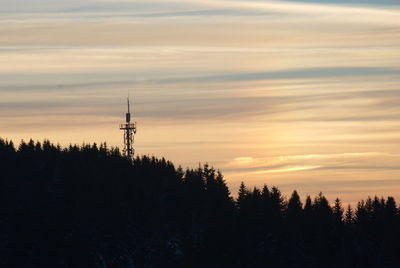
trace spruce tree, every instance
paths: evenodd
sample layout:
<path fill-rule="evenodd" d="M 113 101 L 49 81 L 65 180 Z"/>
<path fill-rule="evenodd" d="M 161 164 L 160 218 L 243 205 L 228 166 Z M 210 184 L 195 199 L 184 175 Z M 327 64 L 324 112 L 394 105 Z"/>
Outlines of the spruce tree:
<path fill-rule="evenodd" d="M 350 204 L 347 207 L 345 214 L 344 222 L 347 224 L 349 224 L 353 223 L 353 211 Z"/>
<path fill-rule="evenodd" d="M 342 223 L 343 219 L 343 216 L 344 212 L 342 207 L 341 202 L 339 198 L 336 198 L 335 201 L 334 206 L 332 208 L 333 216 L 336 222 L 338 223 Z"/>

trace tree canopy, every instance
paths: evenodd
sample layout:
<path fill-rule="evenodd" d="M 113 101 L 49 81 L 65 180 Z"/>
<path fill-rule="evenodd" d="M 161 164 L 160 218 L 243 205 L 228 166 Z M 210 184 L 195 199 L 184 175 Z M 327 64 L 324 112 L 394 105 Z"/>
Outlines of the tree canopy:
<path fill-rule="evenodd" d="M 12 268 L 29 267 L 36 268 L 121 267 L 400 267 L 400 257 L 398 253 L 400 237 L 399 224 L 400 216 L 398 207 L 393 197 L 377 197 L 360 200 L 355 208 L 348 206 L 345 210 L 338 198 L 331 204 L 322 192 L 313 198 L 307 196 L 303 203 L 297 190 L 287 199 L 277 187 L 249 188 L 242 182 L 236 199 L 232 197 L 222 173 L 206 164 L 194 169 L 183 169 L 166 160 L 148 156 L 137 157 L 131 162 L 121 155 L 118 148 L 110 148 L 105 144 L 93 144 L 73 145 L 63 148 L 48 141 L 43 142 L 23 141 L 16 147 L 13 141 L 0 140 L 0 266 Z"/>

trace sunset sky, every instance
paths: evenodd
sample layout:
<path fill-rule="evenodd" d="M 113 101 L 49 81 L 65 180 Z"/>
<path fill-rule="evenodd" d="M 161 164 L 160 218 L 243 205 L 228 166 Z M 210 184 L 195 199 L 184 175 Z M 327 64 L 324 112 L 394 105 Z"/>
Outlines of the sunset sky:
<path fill-rule="evenodd" d="M 106 141 L 109 145 L 122 147 L 122 133 L 117 127 L 124 119 L 128 90 L 133 98 L 133 115 L 138 126 L 135 142 L 136 153 L 164 157 L 183 167 L 195 167 L 206 162 L 221 170 L 235 195 L 241 180 L 249 186 L 276 185 L 287 195 L 296 188 L 302 196 L 316 194 L 321 191 L 332 201 L 337 195 L 345 203 L 354 202 L 369 195 L 400 197 L 400 6 L 399 0 L 297 1 L 196 0 L 175 1 L 46 0 L 0 0 L 0 137 L 17 141 L 32 138 L 36 140 L 48 139 L 62 144 Z"/>

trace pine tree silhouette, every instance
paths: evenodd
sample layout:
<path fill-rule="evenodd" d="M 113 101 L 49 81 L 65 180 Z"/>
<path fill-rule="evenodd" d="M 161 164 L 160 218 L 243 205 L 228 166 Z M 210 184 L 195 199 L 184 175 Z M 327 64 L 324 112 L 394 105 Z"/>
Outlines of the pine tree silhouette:
<path fill-rule="evenodd" d="M 307 195 L 303 206 L 299 194 L 294 190 L 288 200 L 277 187 L 247 188 L 242 181 L 236 199 L 232 197 L 222 173 L 206 164 L 194 169 L 177 168 L 169 161 L 148 156 L 137 157 L 131 162 L 122 156 L 118 148 L 108 147 L 106 143 L 97 144 L 69 145 L 66 149 L 47 140 L 41 142 L 23 141 L 16 147 L 12 141 L 0 139 L 0 267 L 14 268 L 25 267 L 35 268 L 102 267 L 122 268 L 131 267 L 376 267 L 400 267 L 399 247 L 400 235 L 400 220 L 399 209 L 393 197 L 382 198 L 374 197 L 359 201 L 354 211 L 349 204 L 344 212 L 340 199 L 336 199 L 332 206 L 322 192 L 313 198 Z"/>

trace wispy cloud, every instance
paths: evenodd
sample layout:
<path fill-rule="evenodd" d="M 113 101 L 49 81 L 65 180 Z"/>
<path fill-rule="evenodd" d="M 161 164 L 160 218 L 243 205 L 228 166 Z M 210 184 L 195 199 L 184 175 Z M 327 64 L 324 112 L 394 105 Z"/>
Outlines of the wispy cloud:
<path fill-rule="evenodd" d="M 355 170 L 400 170 L 400 165 L 392 165 L 400 159 L 400 154 L 396 154 L 376 152 L 362 152 L 360 153 L 321 154 L 291 155 L 264 158 L 244 157 L 237 157 L 225 164 L 225 171 L 236 173 L 243 173 L 244 175 L 289 172 L 312 170 L 318 169 L 323 170 L 335 170 L 340 169 L 344 170 L 348 169 Z M 380 162 L 380 166 L 376 164 Z"/>
<path fill-rule="evenodd" d="M 117 126 L 124 113 L 126 92 L 129 88 L 134 96 L 134 117 L 138 121 L 137 152 L 164 156 L 180 164 L 196 166 L 199 161 L 214 163 L 225 173 L 234 193 L 238 180 L 246 178 L 249 185 L 278 184 L 286 191 L 299 187 L 305 192 L 325 190 L 333 194 L 343 191 L 351 199 L 351 193 L 400 188 L 399 176 L 400 132 L 399 95 L 400 59 L 400 6 L 391 0 L 372 2 L 368 0 L 343 3 L 328 1 L 286 1 L 198 0 L 181 1 L 163 0 L 118 1 L 104 0 L 73 1 L 27 0 L 3 0 L 1 9 L 0 50 L 0 135 L 18 140 L 22 138 L 51 138 L 62 143 L 105 140 L 114 145 L 121 145 L 121 135 Z M 378 182 L 382 177 L 386 180 L 381 188 Z"/>

